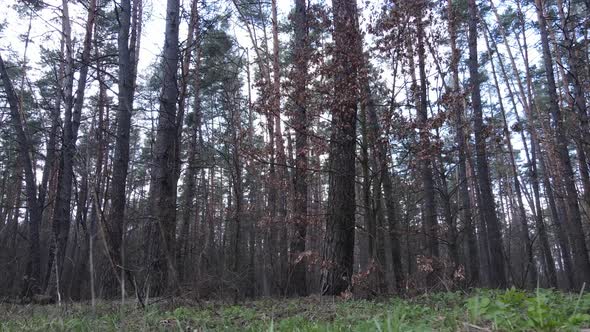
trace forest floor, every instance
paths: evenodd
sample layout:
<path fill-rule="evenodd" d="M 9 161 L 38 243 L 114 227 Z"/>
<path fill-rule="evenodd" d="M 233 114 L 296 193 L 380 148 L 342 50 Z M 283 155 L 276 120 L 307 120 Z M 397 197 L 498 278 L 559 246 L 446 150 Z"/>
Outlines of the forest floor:
<path fill-rule="evenodd" d="M 71 303 L 67 305 L 20 305 L 0 304 L 0 331 L 385 331 L 578 331 L 590 327 L 590 294 L 567 294 L 550 290 L 527 292 L 511 289 L 503 291 L 477 290 L 470 293 L 454 292 L 428 294 L 407 299 L 391 298 L 372 301 L 319 297 L 312 297 L 289 299 L 266 299 L 244 302 L 238 305 L 224 304 L 220 302 L 194 302 L 157 303 L 140 310 L 131 304 L 122 307 L 118 302 L 99 302 L 94 309 L 89 303 Z"/>

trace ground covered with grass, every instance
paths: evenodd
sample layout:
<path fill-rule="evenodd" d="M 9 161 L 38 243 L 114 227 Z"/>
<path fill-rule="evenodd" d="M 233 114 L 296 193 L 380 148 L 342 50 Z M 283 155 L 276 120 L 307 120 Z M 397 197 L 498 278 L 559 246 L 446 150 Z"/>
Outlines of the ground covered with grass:
<path fill-rule="evenodd" d="M 55 305 L 39 306 L 0 305 L 0 331 L 236 331 L 578 331 L 590 326 L 590 294 L 567 294 L 550 290 L 539 290 L 529 293 L 512 289 L 503 291 L 477 290 L 470 293 L 456 292 L 429 294 L 408 299 L 392 298 L 372 301 L 317 297 L 293 299 L 270 299 L 246 302 L 236 305 L 213 302 L 189 303 L 185 301 L 161 302 L 150 305 L 145 309 L 139 309 L 131 304 L 122 307 L 117 302 L 99 302 L 94 309 L 88 303 L 75 303 L 59 307 Z"/>

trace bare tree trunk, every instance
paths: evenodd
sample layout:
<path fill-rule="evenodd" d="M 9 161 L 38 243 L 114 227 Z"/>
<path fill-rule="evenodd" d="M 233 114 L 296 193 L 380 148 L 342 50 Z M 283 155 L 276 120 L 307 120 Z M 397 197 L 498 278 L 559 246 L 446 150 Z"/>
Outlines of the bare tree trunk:
<path fill-rule="evenodd" d="M 235 205 L 232 217 L 234 224 L 234 233 L 231 240 L 231 260 L 230 269 L 236 278 L 241 278 L 239 275 L 243 256 L 240 252 L 240 244 L 242 236 L 242 227 L 243 193 L 242 166 L 240 153 L 241 139 L 241 120 L 239 108 L 235 105 L 237 98 L 237 88 L 228 101 L 230 105 L 231 126 L 232 130 L 231 138 L 233 147 L 231 149 L 232 152 L 230 173 L 233 192 L 235 200 Z M 238 298 L 241 288 L 241 284 L 234 285 L 235 289 L 234 299 Z"/>
<path fill-rule="evenodd" d="M 64 46 L 63 63 L 64 61 L 64 72 L 63 83 L 61 87 L 62 98 L 64 99 L 64 110 L 63 131 L 61 149 L 61 153 L 58 158 L 59 162 L 54 206 L 51 225 L 52 225 L 53 236 L 49 246 L 49 256 L 44 285 L 44 291 L 46 291 L 53 274 L 59 279 L 68 239 L 70 222 L 70 210 L 71 190 L 73 175 L 69 170 L 73 168 L 73 155 L 75 146 L 71 146 L 73 136 L 72 119 L 72 113 L 74 101 L 73 91 L 74 69 L 73 46 L 71 38 L 71 24 L 69 16 L 69 9 L 67 1 L 62 1 L 62 35 Z M 60 299 L 61 289 L 58 284 L 57 290 L 58 294 L 58 299 Z M 53 268 L 55 264 L 55 271 Z"/>
<path fill-rule="evenodd" d="M 268 222 L 264 233 L 263 268 L 264 273 L 263 279 L 270 282 L 269 278 L 276 280 L 271 286 L 269 282 L 268 287 L 264 287 L 265 295 L 270 295 L 281 283 L 280 278 L 274 278 L 273 274 L 280 270 L 280 262 L 276 261 L 279 255 L 278 233 L 283 225 L 278 225 L 277 212 L 282 213 L 279 198 L 279 186 L 283 180 L 277 170 L 277 164 L 281 167 L 281 159 L 279 146 L 283 143 L 276 140 L 281 139 L 280 131 L 280 119 L 274 114 L 280 110 L 280 80 L 278 63 L 272 67 L 277 70 L 275 80 L 271 80 L 271 67 L 268 62 L 269 58 L 278 59 L 278 53 L 276 57 L 269 54 L 268 41 L 266 30 L 266 20 L 262 20 L 262 45 L 259 45 L 256 34 L 256 30 L 252 19 L 246 16 L 237 0 L 232 0 L 242 21 L 246 27 L 256 55 L 256 63 L 262 76 L 261 81 L 262 108 L 265 112 L 267 120 L 268 142 L 269 174 L 266 183 L 268 194 L 267 206 L 268 216 Z M 262 2 L 258 2 L 258 13 L 263 16 Z M 278 38 L 276 50 L 278 52 Z M 278 125 L 279 134 L 276 133 Z"/>
<path fill-rule="evenodd" d="M 474 113 L 474 127 L 476 146 L 477 178 L 480 189 L 481 198 L 481 202 L 485 202 L 479 208 L 481 212 L 482 218 L 488 233 L 488 244 L 490 251 L 490 287 L 502 288 L 506 286 L 506 280 L 504 268 L 504 256 L 501 231 L 501 225 L 496 215 L 495 204 L 489 172 L 486 148 L 486 139 L 483 127 L 483 120 L 480 90 L 480 81 L 478 67 L 477 39 L 478 11 L 475 0 L 468 0 L 469 18 L 469 70 L 470 76 L 472 105 Z"/>
<path fill-rule="evenodd" d="M 165 39 L 163 55 L 163 74 L 157 134 L 154 150 L 154 163 L 152 174 L 151 184 L 154 188 L 152 194 L 152 215 L 157 223 L 152 240 L 155 244 L 154 261 L 152 265 L 152 269 L 157 287 L 156 293 L 161 293 L 166 290 L 176 291 L 178 286 L 173 257 L 175 250 L 176 210 L 177 186 L 175 146 L 177 134 L 177 101 L 178 97 L 177 74 L 179 59 L 179 0 L 167 0 Z"/>
<path fill-rule="evenodd" d="M 491 64 L 492 72 L 503 123 L 503 129 L 505 137 L 505 141 L 508 148 L 510 162 L 512 173 L 512 179 L 516 195 L 518 219 L 521 226 L 519 230 L 520 236 L 520 254 L 524 253 L 524 258 L 525 265 L 523 268 L 522 280 L 519 280 L 519 285 L 524 284 L 527 288 L 532 289 L 536 287 L 537 283 L 537 272 L 532 251 L 533 247 L 530 239 L 526 212 L 522 196 L 521 184 L 519 179 L 517 167 L 515 160 L 510 131 L 506 117 L 506 114 L 494 63 L 492 60 Z M 490 54 L 491 50 L 488 39 L 487 34 L 484 34 L 487 48 Z"/>
<path fill-rule="evenodd" d="M 333 33 L 336 55 L 334 59 L 336 72 L 335 76 L 334 103 L 332 111 L 332 135 L 330 143 L 329 182 L 326 228 L 323 256 L 328 266 L 323 269 L 321 279 L 321 293 L 327 295 L 338 295 L 351 287 L 351 281 L 353 270 L 355 227 L 355 195 L 356 119 L 358 95 L 356 67 L 361 59 L 355 51 L 358 47 L 350 47 L 351 43 L 355 45 L 361 40 L 357 29 L 358 16 L 356 0 L 332 0 L 335 27 Z"/>
<path fill-rule="evenodd" d="M 533 114 L 531 80 L 528 62 L 528 54 L 526 45 L 525 24 L 520 8 L 520 4 L 518 2 L 519 18 L 519 22 L 523 31 L 524 52 L 517 37 L 517 41 L 520 49 L 523 54 L 526 67 L 527 89 L 526 93 L 518 71 L 518 67 L 510 49 L 509 41 L 505 32 L 501 24 L 499 30 L 504 41 L 517 83 L 518 90 L 528 123 L 528 128 L 531 138 L 531 155 L 529 156 L 524 130 L 521 131 L 521 136 L 524 146 L 529 167 L 534 197 L 534 206 L 535 222 L 540 239 L 543 252 L 545 269 L 551 285 L 557 288 L 557 281 L 554 263 L 543 218 L 543 212 L 540 199 L 540 186 L 537 167 L 537 153 L 541 151 L 536 127 L 534 123 Z M 520 123 L 520 119 L 512 90 L 505 66 L 502 57 L 498 56 L 498 61 L 503 78 L 506 83 L 508 88 L 508 92 L 518 123 Z M 495 50 L 497 51 L 497 45 L 490 32 L 488 27 L 486 26 L 487 33 Z M 490 1 L 494 13 L 499 23 L 500 18 L 492 1 Z"/>
<path fill-rule="evenodd" d="M 271 0 L 272 24 L 273 46 L 272 65 L 273 69 L 272 96 L 272 108 L 275 124 L 276 148 L 278 168 L 278 179 L 277 183 L 279 191 L 278 212 L 278 251 L 280 259 L 279 266 L 279 275 L 281 290 L 284 291 L 286 284 L 286 279 L 288 259 L 287 223 L 287 197 L 288 193 L 287 178 L 288 174 L 287 169 L 287 162 L 281 125 L 281 102 L 280 79 L 279 48 L 277 8 L 276 0 Z"/>
<path fill-rule="evenodd" d="M 12 258 L 6 262 L 6 267 L 2 277 L 6 280 L 6 291 L 16 293 L 15 287 L 19 282 L 20 275 L 18 272 L 18 265 L 17 252 L 18 248 L 17 235 L 19 232 L 19 221 L 22 193 L 22 183 L 23 169 L 21 163 L 22 157 L 18 155 L 12 171 L 11 182 L 13 185 L 13 189 L 7 197 L 6 201 L 3 201 L 3 205 L 6 204 L 6 223 L 4 228 L 0 228 L 0 240 L 2 244 L 0 247 L 2 251 L 8 253 L 8 257 Z M 27 290 L 30 284 L 27 274 L 23 279 L 25 286 L 22 288 Z M 35 294 L 27 294 L 24 292 L 21 294 L 25 297 Z"/>
<path fill-rule="evenodd" d="M 557 159 L 559 168 L 558 171 L 564 174 L 563 179 L 565 187 L 568 219 L 568 227 L 572 250 L 574 265 L 576 287 L 581 287 L 583 283 L 590 280 L 590 262 L 584 236 L 582 225 L 574 174 L 568 151 L 568 141 L 565 135 L 565 130 L 563 122 L 563 116 L 559 107 L 551 53 L 549 46 L 547 27 L 545 16 L 545 9 L 544 0 L 535 0 L 536 7 L 541 37 L 541 43 L 543 51 L 543 57 L 548 88 L 549 106 L 555 135 L 554 140 L 555 147 L 558 157 Z"/>
<path fill-rule="evenodd" d="M 456 139 L 458 150 L 458 178 L 459 186 L 458 208 L 462 224 L 467 237 L 468 259 L 468 273 L 469 281 L 475 285 L 479 283 L 479 267 L 477 241 L 473 224 L 471 201 L 469 195 L 469 182 L 467 178 L 466 163 L 466 140 L 464 130 L 464 102 L 460 96 L 461 92 L 459 84 L 459 70 L 460 52 L 457 46 L 457 18 L 454 6 L 453 0 L 447 0 L 447 10 L 449 14 L 449 29 L 451 48 L 451 60 L 452 82 L 451 87 L 454 98 L 452 100 L 452 108 L 455 119 L 456 135 Z"/>
<path fill-rule="evenodd" d="M 60 126 L 60 112 L 62 101 L 62 96 L 60 95 L 55 97 L 55 104 L 52 106 L 50 115 L 51 117 L 51 124 L 48 142 L 47 141 L 46 154 L 41 183 L 39 190 L 39 206 L 45 211 L 51 211 L 51 209 L 45 209 L 45 204 L 47 196 L 47 191 L 52 173 L 57 167 L 56 162 L 58 149 L 57 142 Z M 56 90 L 61 91 L 64 75 L 64 61 L 60 61 L 57 77 L 57 85 Z M 60 55 L 63 55 L 65 46 L 64 40 L 62 37 L 60 44 Z"/>
<path fill-rule="evenodd" d="M 74 174 L 73 166 L 77 140 L 85 94 L 92 43 L 92 38 L 96 13 L 96 1 L 91 1 L 88 10 L 88 15 L 82 53 L 81 63 L 75 100 L 73 92 L 74 67 L 73 48 L 71 37 L 71 25 L 67 1 L 62 1 L 63 9 L 62 25 L 65 42 L 65 82 L 64 87 L 65 109 L 64 116 L 62 153 L 60 159 L 60 171 L 58 177 L 58 184 L 57 199 L 53 217 L 53 228 L 55 239 L 54 247 L 55 253 L 56 274 L 59 279 L 63 270 L 70 227 L 70 206 Z M 65 289 L 63 283 L 57 287 L 58 295 L 63 293 Z"/>
<path fill-rule="evenodd" d="M 131 271 L 125 268 L 124 256 L 122 248 L 124 244 L 125 214 L 127 178 L 129 167 L 129 155 L 131 120 L 133 107 L 136 67 L 136 47 L 138 35 L 137 28 L 135 26 L 130 36 L 132 14 L 137 19 L 142 16 L 140 12 L 135 13 L 136 5 L 143 0 L 135 0 L 132 10 L 131 0 L 123 0 L 117 8 L 119 20 L 118 42 L 119 60 L 119 66 L 117 123 L 112 175 L 112 185 L 110 189 L 111 204 L 108 217 L 104 221 L 100 217 L 101 224 L 105 230 L 104 234 L 108 249 L 110 258 L 115 274 L 120 283 L 126 278 L 134 289 L 138 291 Z"/>
<path fill-rule="evenodd" d="M 402 293 L 405 288 L 405 276 L 401 257 L 402 253 L 400 236 L 401 238 L 400 215 L 400 206 L 397 195 L 394 194 L 394 185 L 392 179 L 392 175 L 389 169 L 387 160 L 388 156 L 384 154 L 381 164 L 382 172 L 383 190 L 384 194 L 385 206 L 387 211 L 388 229 L 391 243 L 392 261 L 396 287 L 398 292 Z"/>
<path fill-rule="evenodd" d="M 385 245 L 387 233 L 385 232 L 385 214 L 383 210 L 384 206 L 391 205 L 390 203 L 383 204 L 383 198 L 382 189 L 385 178 L 389 181 L 387 191 L 391 190 L 391 180 L 388 167 L 387 156 L 387 141 L 381 140 L 384 134 L 380 124 L 374 99 L 369 80 L 369 73 L 370 65 L 369 58 L 363 52 L 362 38 L 357 44 L 357 53 L 361 57 L 358 67 L 361 115 L 361 125 L 362 143 L 361 152 L 363 157 L 361 161 L 363 181 L 363 197 L 365 209 L 366 232 L 368 236 L 368 256 L 371 260 L 366 268 L 361 263 L 361 267 L 370 269 L 373 285 L 371 291 L 378 294 L 385 292 L 387 287 L 385 274 L 386 268 L 386 260 Z M 394 266 L 396 277 L 401 277 L 401 264 L 398 260 L 400 255 L 392 259 L 400 266 Z M 393 238 L 394 246 L 399 246 L 397 235 L 391 232 L 390 243 Z M 392 208 L 393 225 L 395 225 L 395 213 Z M 393 194 L 389 191 L 385 196 Z M 386 133 L 384 137 L 389 137 Z"/>
<path fill-rule="evenodd" d="M 431 158 L 430 159 L 431 148 L 428 115 L 427 82 L 425 67 L 426 63 L 425 55 L 424 24 L 422 16 L 425 10 L 426 1 L 421 1 L 420 8 L 417 18 L 418 65 L 420 85 L 417 91 L 419 104 L 417 106 L 418 119 L 420 126 L 420 144 L 423 150 L 420 154 L 419 158 L 420 162 L 420 171 L 424 194 L 424 214 L 423 218 L 424 228 L 426 232 L 428 253 L 430 257 L 435 259 L 435 265 L 437 265 L 436 259 L 439 257 L 438 236 L 438 228 L 435 197 L 435 192 Z M 434 271 L 427 276 L 427 283 L 429 287 L 434 286 L 437 281 L 438 267 L 434 265 Z"/>
<path fill-rule="evenodd" d="M 360 116 L 359 120 L 361 137 L 360 155 L 360 165 L 362 177 L 361 191 L 362 201 L 361 205 L 364 207 L 364 224 L 365 228 L 358 240 L 360 244 L 360 268 L 366 270 L 375 259 L 376 250 L 375 241 L 377 233 L 376 226 L 376 221 L 373 206 L 371 191 L 372 181 L 369 172 L 369 146 L 370 144 L 368 135 L 367 116 L 367 105 L 368 96 L 363 93 L 361 98 L 360 109 Z"/>
<path fill-rule="evenodd" d="M 191 13 L 187 41 L 187 47 L 184 51 L 184 55 L 182 59 L 182 73 L 181 86 L 179 100 L 179 115 L 177 119 L 177 127 L 178 131 L 176 145 L 176 167 L 177 177 L 179 177 L 181 165 L 180 158 L 180 149 L 182 133 L 182 120 L 187 97 L 188 87 L 188 80 L 190 68 L 190 63 L 192 58 L 191 54 L 195 49 L 195 74 L 193 75 L 195 100 L 193 110 L 193 117 L 190 126 L 192 129 L 189 134 L 190 141 L 188 153 L 188 160 L 182 200 L 184 207 L 182 216 L 181 229 L 176 250 L 176 268 L 178 272 L 178 277 L 181 284 L 184 280 L 185 269 L 184 262 L 188 244 L 186 243 L 190 227 L 190 219 L 194 211 L 195 184 L 196 180 L 197 164 L 197 148 L 199 143 L 200 115 L 200 49 L 198 1 L 194 0 L 191 6 Z"/>
<path fill-rule="evenodd" d="M 27 264 L 28 278 L 29 281 L 27 287 L 23 289 L 23 294 L 27 296 L 34 294 L 38 294 L 41 290 L 41 260 L 39 230 L 39 226 L 41 223 L 41 214 L 42 210 L 37 199 L 37 190 L 35 176 L 35 172 L 32 160 L 33 150 L 33 146 L 30 140 L 24 115 L 24 111 L 21 107 L 21 103 L 14 89 L 3 60 L 0 55 L 0 75 L 10 108 L 10 112 L 11 120 L 15 130 L 17 138 L 19 155 L 22 160 L 25 176 L 25 185 L 26 189 L 27 205 L 29 216 L 29 259 Z"/>
<path fill-rule="evenodd" d="M 295 13 L 293 17 L 295 46 L 294 54 L 295 70 L 295 90 L 294 94 L 295 108 L 293 118 L 295 132 L 296 136 L 295 149 L 296 158 L 295 171 L 294 215 L 295 233 L 291 245 L 291 264 L 292 273 L 290 285 L 292 292 L 300 296 L 307 296 L 307 284 L 306 279 L 307 261 L 305 257 L 306 245 L 306 236 L 308 224 L 308 176 L 307 172 L 308 164 L 308 140 L 307 136 L 308 128 L 308 123 L 306 111 L 307 103 L 306 90 L 308 70 L 307 56 L 308 50 L 308 32 L 306 0 L 295 0 Z"/>
<path fill-rule="evenodd" d="M 566 18 L 563 0 L 557 0 L 558 15 L 561 23 L 562 34 L 564 39 L 560 46 L 565 52 L 567 63 L 569 69 L 561 65 L 558 67 L 563 74 L 565 92 L 573 103 L 572 108 L 577 110 L 577 119 L 580 125 L 575 130 L 576 137 L 575 138 L 577 150 L 578 162 L 579 171 L 584 193 L 582 197 L 585 204 L 590 204 L 590 177 L 587 158 L 588 146 L 590 143 L 590 127 L 588 121 L 588 111 L 584 88 L 583 68 L 584 59 L 578 48 L 575 38 L 576 33 L 575 27 L 582 22 L 575 21 L 577 16 L 569 11 Z M 565 82 L 571 82 L 573 87 L 573 94 L 570 94 L 569 85 Z M 556 53 L 557 60 L 559 63 L 559 53 Z M 574 9 L 570 7 L 570 11 Z"/>
<path fill-rule="evenodd" d="M 104 223 L 102 211 L 103 194 L 105 181 L 103 178 L 103 167 L 105 167 L 105 156 L 107 148 L 104 135 L 107 131 L 108 113 L 105 114 L 107 99 L 107 88 L 102 71 L 102 64 L 99 55 L 100 55 L 99 48 L 97 44 L 97 31 L 95 28 L 95 37 L 94 39 L 95 47 L 97 78 L 99 87 L 97 106 L 98 110 L 98 122 L 95 131 L 95 141 L 98 146 L 96 154 L 96 158 L 95 171 L 93 179 L 93 185 L 90 198 L 92 203 L 89 228 L 88 231 L 89 264 L 90 284 L 91 299 L 93 308 L 95 307 L 95 288 L 94 245 L 97 232 L 97 225 Z"/>
<path fill-rule="evenodd" d="M 67 287 L 67 293 L 74 299 L 79 301 L 82 297 L 82 288 L 86 282 L 88 267 L 87 265 L 89 252 L 89 242 L 88 213 L 89 173 L 89 161 L 90 155 L 88 150 L 90 146 L 86 145 L 86 149 L 81 169 L 81 181 L 79 181 L 79 186 L 77 194 L 77 205 L 76 214 L 74 219 L 76 230 L 76 243 L 79 232 L 78 231 L 80 226 L 83 231 L 81 244 L 72 246 L 74 257 L 70 264 L 66 264 L 66 271 L 64 274 L 66 277 L 65 284 Z"/>

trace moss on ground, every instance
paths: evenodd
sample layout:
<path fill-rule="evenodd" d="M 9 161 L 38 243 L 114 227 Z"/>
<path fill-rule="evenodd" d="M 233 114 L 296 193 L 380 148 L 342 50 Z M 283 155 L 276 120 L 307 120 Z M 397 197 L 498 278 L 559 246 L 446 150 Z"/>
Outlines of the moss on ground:
<path fill-rule="evenodd" d="M 293 299 L 268 299 L 245 302 L 239 305 L 232 305 L 215 302 L 192 303 L 182 302 L 153 304 L 142 310 L 130 304 L 122 307 L 117 302 L 99 302 L 94 310 L 88 303 L 75 303 L 64 306 L 34 306 L 0 305 L 0 331 L 221 331 L 434 331 L 576 331 L 590 326 L 590 294 L 567 294 L 551 290 L 539 290 L 529 293 L 513 289 L 504 291 L 477 290 L 469 294 L 454 292 L 430 294 L 408 299 L 393 298 L 371 301 L 313 297 Z"/>

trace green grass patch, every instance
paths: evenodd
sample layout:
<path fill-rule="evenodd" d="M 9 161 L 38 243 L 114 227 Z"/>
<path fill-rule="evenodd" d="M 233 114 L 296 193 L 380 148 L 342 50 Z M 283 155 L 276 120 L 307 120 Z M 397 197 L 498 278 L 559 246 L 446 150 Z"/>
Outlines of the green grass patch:
<path fill-rule="evenodd" d="M 428 294 L 409 299 L 393 298 L 373 301 L 355 300 L 345 300 L 323 297 L 312 297 L 293 299 L 268 299 L 245 302 L 239 305 L 231 305 L 218 302 L 209 302 L 196 304 L 178 303 L 154 304 L 141 311 L 130 304 L 122 307 L 117 302 L 99 302 L 94 310 L 88 303 L 76 303 L 65 306 L 32 306 L 0 305 L 0 331 L 235 331 L 384 331 L 459 331 L 463 330 L 532 331 L 577 331 L 590 325 L 590 294 L 568 294 L 550 290 L 539 290 L 532 292 L 510 289 L 505 291 L 487 290 L 477 290 L 469 294 L 458 292 Z"/>

